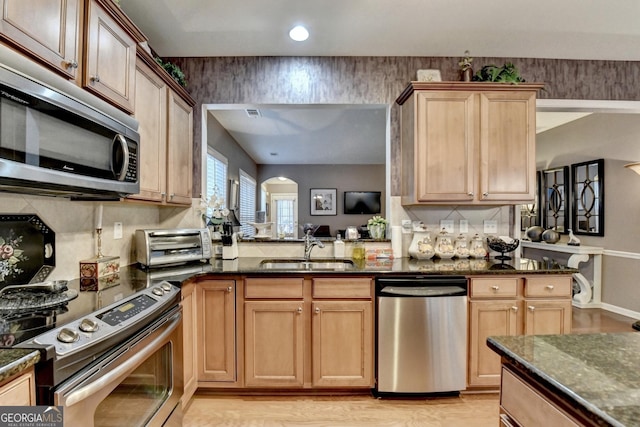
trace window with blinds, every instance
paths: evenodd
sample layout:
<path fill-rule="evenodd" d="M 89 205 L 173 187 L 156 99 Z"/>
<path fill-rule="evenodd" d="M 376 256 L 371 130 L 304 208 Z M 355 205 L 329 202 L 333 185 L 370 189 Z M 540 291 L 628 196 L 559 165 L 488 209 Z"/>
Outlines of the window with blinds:
<path fill-rule="evenodd" d="M 250 237 L 255 235 L 255 228 L 248 223 L 251 222 L 255 222 L 256 200 L 256 181 L 240 168 L 239 199 L 239 218 L 238 218 L 242 225 L 240 229 L 245 237 Z"/>
<path fill-rule="evenodd" d="M 218 198 L 222 200 L 221 208 L 227 207 L 228 161 L 225 157 L 215 150 L 209 147 L 208 146 L 207 153 L 206 188 L 205 194 L 208 203 L 211 197 L 215 193 Z M 212 213 L 208 211 L 207 214 L 209 215 Z"/>

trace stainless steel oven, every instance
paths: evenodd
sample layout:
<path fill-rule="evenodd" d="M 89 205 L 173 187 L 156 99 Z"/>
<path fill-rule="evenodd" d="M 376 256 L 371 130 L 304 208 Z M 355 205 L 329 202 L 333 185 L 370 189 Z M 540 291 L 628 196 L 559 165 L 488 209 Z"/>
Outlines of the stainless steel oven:
<path fill-rule="evenodd" d="M 71 305 L 82 306 L 91 301 L 98 301 L 92 312 L 75 315 L 67 322 L 61 322 L 34 337 L 15 346 L 23 348 L 38 348 L 41 352 L 41 361 L 36 366 L 37 404 L 42 405 L 60 405 L 64 407 L 64 426 L 181 426 L 182 415 L 180 401 L 183 392 L 182 363 L 182 310 L 180 304 L 180 289 L 166 281 L 157 281 L 141 289 L 122 285 L 99 292 L 80 292 Z M 100 301 L 109 295 L 115 302 L 102 306 Z M 64 290 L 74 296 L 78 294 L 74 289 Z"/>

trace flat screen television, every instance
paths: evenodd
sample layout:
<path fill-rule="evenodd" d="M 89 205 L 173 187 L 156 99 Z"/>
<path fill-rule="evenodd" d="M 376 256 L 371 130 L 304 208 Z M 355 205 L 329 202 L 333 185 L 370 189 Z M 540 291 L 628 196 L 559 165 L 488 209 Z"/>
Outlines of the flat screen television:
<path fill-rule="evenodd" d="M 377 191 L 346 191 L 344 194 L 344 214 L 377 214 L 381 212 L 381 192 Z"/>

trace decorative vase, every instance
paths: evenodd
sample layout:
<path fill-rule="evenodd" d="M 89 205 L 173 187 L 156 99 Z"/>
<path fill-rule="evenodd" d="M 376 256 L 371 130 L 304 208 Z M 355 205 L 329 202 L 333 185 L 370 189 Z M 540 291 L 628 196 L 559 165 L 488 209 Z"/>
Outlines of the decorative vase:
<path fill-rule="evenodd" d="M 370 238 L 376 240 L 381 240 L 385 237 L 385 233 L 386 229 L 385 225 L 379 224 L 374 224 L 369 226 L 368 225 L 369 234 Z"/>
<path fill-rule="evenodd" d="M 542 241 L 543 241 L 550 244 L 554 244 L 560 240 L 560 234 L 556 231 L 552 229 L 546 229 L 542 234 Z"/>
<path fill-rule="evenodd" d="M 542 235 L 545 230 L 540 226 L 532 226 L 527 229 L 526 232 L 527 237 L 533 242 L 540 242 L 542 239 Z"/>
<path fill-rule="evenodd" d="M 467 82 L 471 82 L 472 80 L 473 75 L 473 71 L 470 67 L 463 70 L 462 69 L 461 76 L 461 81 Z"/>

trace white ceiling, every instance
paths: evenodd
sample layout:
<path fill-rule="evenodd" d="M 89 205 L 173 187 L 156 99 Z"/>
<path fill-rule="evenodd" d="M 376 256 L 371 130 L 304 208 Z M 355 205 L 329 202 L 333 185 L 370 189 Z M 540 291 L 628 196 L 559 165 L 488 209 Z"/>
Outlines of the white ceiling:
<path fill-rule="evenodd" d="M 536 0 L 484 1 L 452 0 L 244 0 L 240 2 L 225 0 L 121 0 L 121 7 L 149 39 L 150 46 L 161 56 L 446 56 L 461 57 L 466 49 L 475 57 L 561 58 L 569 59 L 640 60 L 640 0 Z M 384 163 L 386 111 L 383 106 L 359 108 L 344 106 L 211 106 L 211 113 L 259 164 L 281 164 Z M 582 116 L 547 112 L 537 117 L 537 132 L 544 131 Z M 288 38 L 288 30 L 296 24 L 306 24 L 311 34 L 306 42 L 294 42 Z M 264 116 L 259 119 L 247 119 L 244 107 L 259 107 Z"/>
<path fill-rule="evenodd" d="M 461 56 L 466 49 L 478 57 L 496 57 L 640 60 L 640 0 L 511 0 L 507 1 L 431 0 L 245 0 L 241 1 L 217 0 L 121 0 L 121 7 L 149 38 L 151 47 L 161 56 L 447 56 Z M 307 42 L 294 42 L 288 38 L 288 31 L 296 24 L 306 24 L 311 34 Z"/>

